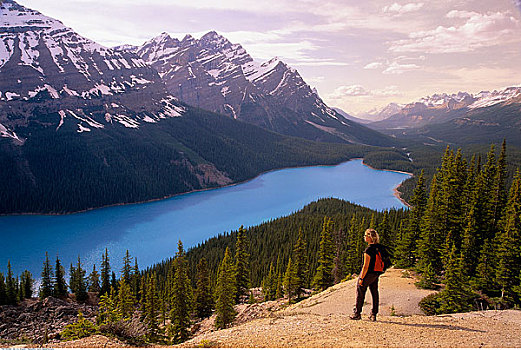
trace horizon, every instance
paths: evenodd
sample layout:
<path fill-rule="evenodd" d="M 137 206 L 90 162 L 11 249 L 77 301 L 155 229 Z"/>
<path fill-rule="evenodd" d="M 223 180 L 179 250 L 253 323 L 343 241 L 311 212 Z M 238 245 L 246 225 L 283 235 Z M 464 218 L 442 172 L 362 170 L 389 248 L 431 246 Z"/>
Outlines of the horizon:
<path fill-rule="evenodd" d="M 517 49 L 521 43 L 521 0 L 499 0 L 491 4 L 487 1 L 448 0 L 441 3 L 431 4 L 421 1 L 390 1 L 379 0 L 368 3 L 334 0 L 323 3 L 313 0 L 301 0 L 297 2 L 268 0 L 263 2 L 230 0 L 217 3 L 205 0 L 196 0 L 187 5 L 177 1 L 152 0 L 144 4 L 138 0 L 72 0 L 66 3 L 58 1 L 19 0 L 18 3 L 59 20 L 83 36 L 109 47 L 126 44 L 140 45 L 164 32 L 179 39 L 189 34 L 198 39 L 209 31 L 215 31 L 234 43 L 241 44 L 256 62 L 277 57 L 297 70 L 310 86 L 315 87 L 326 104 L 356 116 L 392 102 L 402 104 L 413 102 L 423 97 L 446 93 L 491 91 L 519 84 L 517 62 L 521 62 L 521 53 Z"/>

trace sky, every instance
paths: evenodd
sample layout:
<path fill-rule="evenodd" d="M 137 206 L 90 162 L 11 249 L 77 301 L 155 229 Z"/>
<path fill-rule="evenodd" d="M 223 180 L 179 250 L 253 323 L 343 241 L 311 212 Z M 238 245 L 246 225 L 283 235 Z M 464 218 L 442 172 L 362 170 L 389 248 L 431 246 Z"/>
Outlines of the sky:
<path fill-rule="evenodd" d="M 197 38 L 213 29 L 234 43 L 240 43 L 255 60 L 263 61 L 276 56 L 297 70 L 308 84 L 317 88 L 319 94 L 329 106 L 338 107 L 353 115 L 382 107 L 391 102 L 408 103 L 436 93 L 455 93 L 462 91 L 473 93 L 521 84 L 521 0 L 458 0 L 418 1 L 404 0 L 203 0 L 18 0 L 20 4 L 60 20 L 80 34 L 108 47 L 124 44 L 140 45 L 163 32 L 180 39 L 189 34 Z"/>

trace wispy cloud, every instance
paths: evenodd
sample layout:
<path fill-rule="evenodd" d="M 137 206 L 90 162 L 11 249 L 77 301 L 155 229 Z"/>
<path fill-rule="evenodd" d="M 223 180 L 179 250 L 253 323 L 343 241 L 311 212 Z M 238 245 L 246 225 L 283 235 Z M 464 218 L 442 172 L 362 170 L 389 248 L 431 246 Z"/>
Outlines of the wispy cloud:
<path fill-rule="evenodd" d="M 327 97 L 332 100 L 341 100 L 347 97 L 374 97 L 393 96 L 397 96 L 401 95 L 400 91 L 399 91 L 397 86 L 388 86 L 381 89 L 376 89 L 372 90 L 364 88 L 362 85 L 354 84 L 356 85 L 348 85 L 340 86 L 335 89 L 333 93 L 329 94 Z"/>
<path fill-rule="evenodd" d="M 397 62 L 393 62 L 381 73 L 386 74 L 402 74 L 406 72 L 416 70 L 420 68 L 418 65 L 414 64 L 401 64 Z"/>
<path fill-rule="evenodd" d="M 451 26 L 439 26 L 434 30 L 414 32 L 410 34 L 408 39 L 395 41 L 391 43 L 390 50 L 393 52 L 414 52 L 437 53 L 456 53 L 473 51 L 480 48 L 493 46 L 506 43 L 510 41 L 519 40 L 519 21 L 508 12 L 497 12 L 484 14 L 475 12 L 452 10 L 446 14 L 447 19 L 464 20 L 463 24 Z"/>
<path fill-rule="evenodd" d="M 365 69 L 367 69 L 372 70 L 381 68 L 383 65 L 383 63 L 381 62 L 372 62 L 363 67 Z"/>
<path fill-rule="evenodd" d="M 420 10 L 424 5 L 423 1 L 419 3 L 410 3 L 403 5 L 401 5 L 397 3 L 393 3 L 392 5 L 386 6 L 383 8 L 383 12 L 395 15 L 402 15 L 407 13 L 414 12 Z"/>

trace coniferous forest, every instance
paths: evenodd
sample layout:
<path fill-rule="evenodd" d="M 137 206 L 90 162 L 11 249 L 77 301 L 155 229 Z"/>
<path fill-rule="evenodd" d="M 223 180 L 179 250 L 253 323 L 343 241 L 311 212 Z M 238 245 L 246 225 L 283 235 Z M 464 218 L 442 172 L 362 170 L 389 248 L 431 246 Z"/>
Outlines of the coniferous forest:
<path fill-rule="evenodd" d="M 418 287 L 435 291 L 419 304 L 426 314 L 452 313 L 495 308 L 511 308 L 521 304 L 521 172 L 509 173 L 507 148 L 505 142 L 499 147 L 492 145 L 485 159 L 447 147 L 439 166 L 429 183 L 423 171 L 416 179 L 409 210 L 393 209 L 380 212 L 341 200 L 330 198 L 311 203 L 296 213 L 256 226 L 218 235 L 186 251 L 180 241 L 174 257 L 141 271 L 136 260 L 127 251 L 121 272 L 111 270 L 109 251 L 104 251 L 99 265 L 86 272 L 80 258 L 70 266 L 67 282 L 64 268 L 58 256 L 53 262 L 46 255 L 42 268 L 39 290 L 34 290 L 34 278 L 28 270 L 15 277 L 8 261 L 6 274 L 0 274 L 0 304 L 15 304 L 36 294 L 42 299 L 50 296 L 62 298 L 72 292 L 77 302 L 83 302 L 96 295 L 99 307 L 95 325 L 79 315 L 77 323 L 68 326 L 61 336 L 71 338 L 95 332 L 110 333 L 141 341 L 179 343 L 189 338 L 191 327 L 197 321 L 215 314 L 215 327 L 226 328 L 234 321 L 236 304 L 284 298 L 291 303 L 352 277 L 360 271 L 364 248 L 363 233 L 368 227 L 376 228 L 384 245 L 392 252 L 394 267 L 414 270 L 421 275 Z M 251 288 L 261 288 L 260 297 L 252 295 Z"/>

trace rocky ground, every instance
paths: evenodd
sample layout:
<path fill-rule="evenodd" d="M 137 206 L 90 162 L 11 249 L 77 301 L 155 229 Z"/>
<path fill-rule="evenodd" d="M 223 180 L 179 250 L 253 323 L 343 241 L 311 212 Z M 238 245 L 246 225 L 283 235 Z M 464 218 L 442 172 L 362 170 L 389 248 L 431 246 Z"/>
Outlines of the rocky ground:
<path fill-rule="evenodd" d="M 54 339 L 59 340 L 59 333 L 64 329 L 67 324 L 74 323 L 77 319 L 78 311 L 81 310 L 85 317 L 92 321 L 95 319 L 96 307 L 91 305 L 79 304 L 71 300 L 63 300 L 49 297 L 43 300 L 40 300 L 36 298 L 24 300 L 20 305 L 14 306 L 0 306 L 0 338 L 7 342 L 30 342 L 34 344 L 40 344 Z"/>

